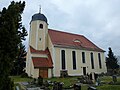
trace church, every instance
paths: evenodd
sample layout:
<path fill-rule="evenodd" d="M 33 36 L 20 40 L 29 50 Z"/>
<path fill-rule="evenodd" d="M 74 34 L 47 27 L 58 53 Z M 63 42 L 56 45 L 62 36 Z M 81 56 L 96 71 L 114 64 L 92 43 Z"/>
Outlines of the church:
<path fill-rule="evenodd" d="M 26 58 L 26 72 L 30 77 L 37 78 L 40 76 L 44 78 L 59 77 L 62 75 L 74 76 L 87 75 L 85 74 L 95 73 L 99 74 L 102 73 L 106 73 L 107 71 L 105 61 L 105 57 L 104 53 L 105 51 L 97 46 L 83 35 L 75 34 L 67 32 L 51 29 L 48 28 L 48 23 L 47 19 L 45 15 L 41 13 L 37 13 L 32 16 L 32 18 L 30 24 L 29 41 L 29 45 Z"/>

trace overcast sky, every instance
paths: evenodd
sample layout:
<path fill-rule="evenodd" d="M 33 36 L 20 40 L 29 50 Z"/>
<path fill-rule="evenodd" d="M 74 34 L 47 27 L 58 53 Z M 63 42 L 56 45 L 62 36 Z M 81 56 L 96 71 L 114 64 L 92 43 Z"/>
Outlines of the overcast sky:
<path fill-rule="evenodd" d="M 115 55 L 120 55 L 120 0 L 25 0 L 26 2 L 26 6 L 23 15 L 23 23 L 25 26 L 28 32 L 29 32 L 29 25 L 32 15 L 39 12 L 39 5 L 41 5 L 42 9 L 42 13 L 47 17 L 49 25 L 49 29 L 50 28 L 62 31 L 73 33 L 84 35 L 86 37 L 98 46 L 106 51 L 107 54 L 108 52 L 108 47 L 111 47 Z M 1 11 L 3 7 L 7 7 L 10 3 L 11 0 L 0 0 L 0 9 Z M 25 44 L 28 45 L 28 36 Z M 15 1 L 20 1 L 18 0 L 13 0 Z"/>

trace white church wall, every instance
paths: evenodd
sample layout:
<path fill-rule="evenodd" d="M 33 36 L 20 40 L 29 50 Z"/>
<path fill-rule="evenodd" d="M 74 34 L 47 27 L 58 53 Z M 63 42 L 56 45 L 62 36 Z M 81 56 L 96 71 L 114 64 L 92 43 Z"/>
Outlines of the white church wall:
<path fill-rule="evenodd" d="M 38 29 L 37 27 L 38 33 L 35 35 L 39 35 L 37 37 L 37 45 L 36 43 L 37 47 L 37 50 L 45 50 L 47 47 L 47 42 L 48 30 L 46 22 L 38 20 L 38 23 L 37 21 L 38 24 L 37 25 Z M 43 29 L 39 28 L 40 23 L 41 24 L 43 24 Z"/>
<path fill-rule="evenodd" d="M 55 55 L 56 57 L 54 61 L 54 76 L 60 76 L 60 70 L 62 70 L 61 59 L 61 50 L 65 50 L 65 54 L 66 70 L 67 70 L 69 75 L 74 76 L 84 75 L 83 74 L 83 67 L 86 67 L 86 73 L 90 73 L 92 72 L 99 73 L 106 72 L 105 58 L 104 53 L 104 52 L 89 51 L 85 50 L 70 49 L 66 48 L 61 48 L 55 47 Z M 73 70 L 73 64 L 72 55 L 72 51 L 75 51 L 76 53 L 76 68 L 77 69 Z M 94 69 L 91 68 L 91 60 L 90 53 L 92 52 L 94 56 L 93 55 L 94 61 Z M 100 53 L 101 57 L 102 68 L 100 70 L 99 66 L 98 53 Z M 85 52 L 85 63 L 82 62 L 82 52 Z"/>
<path fill-rule="evenodd" d="M 31 46 L 36 49 L 37 49 L 36 45 L 37 41 L 36 37 L 38 37 L 36 35 L 38 30 L 37 27 L 37 22 L 33 21 L 34 22 L 30 23 L 31 25 L 30 26 L 31 30 L 30 28 L 30 33 L 29 40 L 30 38 L 29 42 L 30 46 Z"/>
<path fill-rule="evenodd" d="M 51 78 L 52 76 L 52 69 L 50 67 L 48 70 L 48 78 Z"/>
<path fill-rule="evenodd" d="M 46 22 L 39 20 L 35 20 L 37 21 L 33 21 L 29 24 L 31 24 L 30 37 L 30 41 L 29 39 L 30 46 L 31 46 L 37 50 L 45 50 L 47 46 L 47 42 L 45 41 L 47 41 L 47 37 L 48 29 Z M 43 29 L 39 28 L 40 23 L 41 24 L 43 24 Z"/>
<path fill-rule="evenodd" d="M 39 69 L 38 68 L 34 68 L 33 71 L 34 72 L 32 77 L 34 78 L 38 78 L 39 76 Z"/>
<path fill-rule="evenodd" d="M 53 62 L 54 62 L 54 64 L 53 73 L 54 77 L 59 77 L 60 75 L 60 49 L 59 48 L 55 48 L 54 54 L 55 52 L 54 56 L 55 54 L 55 58 Z"/>
<path fill-rule="evenodd" d="M 55 49 L 52 43 L 49 35 L 48 36 L 48 46 L 51 56 L 53 64 L 53 67 L 55 67 L 55 60 L 56 56 L 55 53 Z M 55 72 L 55 68 L 53 68 L 51 72 L 53 76 L 51 77 L 53 77 Z"/>
<path fill-rule="evenodd" d="M 27 53 L 26 62 L 26 72 L 28 75 L 29 76 L 34 78 L 38 77 L 39 70 L 35 69 L 34 68 L 32 60 L 31 56 L 32 58 L 32 54 L 30 52 L 30 48 L 29 48 Z"/>

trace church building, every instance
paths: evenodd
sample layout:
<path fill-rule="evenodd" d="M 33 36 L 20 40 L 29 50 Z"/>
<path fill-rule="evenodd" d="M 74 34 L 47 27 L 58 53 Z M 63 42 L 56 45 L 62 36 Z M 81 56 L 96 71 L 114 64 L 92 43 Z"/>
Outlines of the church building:
<path fill-rule="evenodd" d="M 26 72 L 30 77 L 37 78 L 40 76 L 44 78 L 59 77 L 62 75 L 77 76 L 84 75 L 92 73 L 100 74 L 101 73 L 105 73 L 107 72 L 106 68 L 104 50 L 103 50 L 97 46 L 84 36 L 82 35 L 65 32 L 48 28 L 48 23 L 47 19 L 45 15 L 40 13 L 37 13 L 32 16 L 32 19 L 30 23 L 29 44 L 26 60 Z"/>

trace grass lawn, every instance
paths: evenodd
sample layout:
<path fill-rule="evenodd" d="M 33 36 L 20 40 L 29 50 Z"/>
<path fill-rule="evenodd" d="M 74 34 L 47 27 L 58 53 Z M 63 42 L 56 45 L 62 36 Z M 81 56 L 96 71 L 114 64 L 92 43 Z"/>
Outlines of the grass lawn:
<path fill-rule="evenodd" d="M 120 90 L 120 85 L 105 85 L 97 87 L 98 90 Z"/>
<path fill-rule="evenodd" d="M 17 82 L 29 82 L 33 80 L 32 78 L 21 78 L 21 76 L 10 76 L 11 78 L 14 82 L 14 83 Z"/>
<path fill-rule="evenodd" d="M 67 87 L 72 85 L 77 82 L 77 77 L 68 77 L 66 78 L 54 78 L 46 79 L 44 80 L 49 80 L 53 82 L 55 81 L 59 82 L 63 82 L 64 83 L 64 87 Z"/>
<path fill-rule="evenodd" d="M 112 76 L 103 76 L 105 77 L 101 77 L 101 80 L 108 83 L 111 81 L 112 81 Z M 117 81 L 120 82 L 120 75 L 118 78 L 117 76 Z"/>

